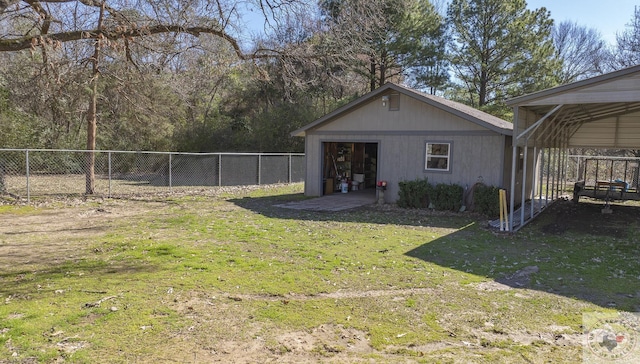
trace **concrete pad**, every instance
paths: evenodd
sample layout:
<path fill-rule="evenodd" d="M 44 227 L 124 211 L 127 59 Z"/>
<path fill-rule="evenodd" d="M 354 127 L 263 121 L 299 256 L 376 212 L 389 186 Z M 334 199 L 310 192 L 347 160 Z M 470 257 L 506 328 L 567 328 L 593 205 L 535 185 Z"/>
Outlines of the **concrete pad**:
<path fill-rule="evenodd" d="M 274 206 L 288 209 L 314 211 L 322 211 L 333 212 L 346 210 L 376 203 L 376 197 L 375 190 L 364 190 L 362 191 L 354 191 L 347 193 L 336 193 L 316 198 L 300 201 L 291 202 Z"/>

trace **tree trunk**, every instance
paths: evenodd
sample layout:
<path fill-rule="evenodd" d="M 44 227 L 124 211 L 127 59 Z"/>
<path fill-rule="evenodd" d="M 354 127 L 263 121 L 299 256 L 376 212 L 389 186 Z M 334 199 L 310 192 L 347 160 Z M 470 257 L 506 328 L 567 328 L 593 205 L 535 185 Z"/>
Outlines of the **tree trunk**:
<path fill-rule="evenodd" d="M 94 46 L 94 53 L 91 60 L 92 65 L 91 92 L 91 98 L 87 116 L 87 148 L 86 163 L 86 189 L 85 194 L 95 194 L 95 156 L 96 140 L 97 118 L 98 85 L 99 75 L 99 62 L 101 51 L 101 37 L 97 37 Z M 98 21 L 98 30 L 102 30 L 102 23 L 104 15 L 104 3 L 103 1 Z"/>
<path fill-rule="evenodd" d="M 372 91 L 376 89 L 376 65 L 375 61 L 373 57 L 371 57 L 370 60 L 370 76 L 369 74 L 370 80 L 370 91 Z"/>
<path fill-rule="evenodd" d="M 96 71 L 97 67 L 94 65 L 94 76 L 92 80 L 93 85 L 91 99 L 87 116 L 87 149 L 88 151 L 86 157 L 86 194 L 95 194 L 95 154 L 96 140 L 97 112 L 97 93 L 98 75 Z"/>
<path fill-rule="evenodd" d="M 386 76 L 387 54 L 386 50 L 383 50 L 381 54 L 381 60 L 379 70 L 380 70 L 379 83 L 380 87 L 386 83 Z"/>
<path fill-rule="evenodd" d="M 488 81 L 487 78 L 486 71 L 482 70 L 480 76 L 479 84 L 480 84 L 479 90 L 478 101 L 478 107 L 482 107 L 486 104 L 487 92 L 487 85 Z"/>

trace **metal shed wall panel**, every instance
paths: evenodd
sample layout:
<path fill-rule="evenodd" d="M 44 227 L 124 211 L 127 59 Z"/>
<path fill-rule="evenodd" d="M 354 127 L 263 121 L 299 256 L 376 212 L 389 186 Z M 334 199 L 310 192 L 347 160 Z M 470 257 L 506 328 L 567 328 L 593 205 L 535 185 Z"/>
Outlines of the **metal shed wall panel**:
<path fill-rule="evenodd" d="M 618 148 L 627 148 L 636 149 L 640 148 L 640 112 L 635 114 L 625 115 L 617 117 L 613 117 L 589 123 L 582 125 L 570 139 L 569 144 L 570 147 Z"/>

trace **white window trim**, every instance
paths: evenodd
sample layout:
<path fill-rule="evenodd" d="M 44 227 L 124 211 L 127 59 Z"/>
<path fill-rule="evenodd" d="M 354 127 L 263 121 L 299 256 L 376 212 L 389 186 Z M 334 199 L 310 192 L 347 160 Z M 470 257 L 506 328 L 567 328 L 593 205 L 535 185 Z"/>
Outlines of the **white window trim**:
<path fill-rule="evenodd" d="M 451 160 L 452 142 L 448 141 L 447 142 L 443 141 L 426 141 L 425 144 L 425 156 L 424 165 L 425 171 L 436 172 L 451 172 Z M 447 162 L 447 169 L 437 168 L 428 168 L 427 164 L 430 157 L 437 158 L 446 158 Z M 429 145 L 433 145 L 435 144 L 444 144 L 448 146 L 447 151 L 447 155 L 429 155 Z"/>

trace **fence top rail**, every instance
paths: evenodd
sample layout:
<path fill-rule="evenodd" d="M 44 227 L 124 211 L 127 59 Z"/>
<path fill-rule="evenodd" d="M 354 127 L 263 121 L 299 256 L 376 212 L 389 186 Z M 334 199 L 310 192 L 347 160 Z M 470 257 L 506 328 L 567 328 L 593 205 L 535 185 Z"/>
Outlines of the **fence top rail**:
<path fill-rule="evenodd" d="M 568 155 L 569 158 L 577 158 L 588 159 L 609 160 L 630 161 L 640 161 L 640 157 L 632 157 L 610 156 L 603 156 L 581 155 Z"/>
<path fill-rule="evenodd" d="M 276 152 L 267 152 L 263 153 L 259 152 L 206 152 L 199 153 L 189 152 L 170 152 L 148 151 L 132 151 L 110 150 L 88 150 L 66 149 L 29 149 L 31 148 L 24 149 L 0 148 L 0 152 L 80 152 L 85 153 L 89 152 L 100 153 L 114 153 L 137 154 L 150 154 L 173 155 L 194 155 L 198 156 L 217 155 L 227 155 L 264 156 L 304 156 L 304 153 Z"/>

